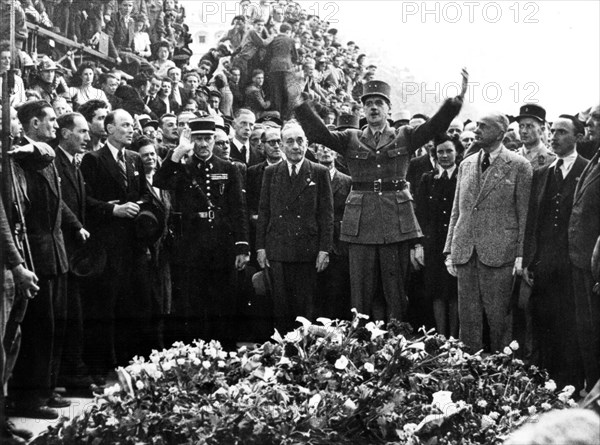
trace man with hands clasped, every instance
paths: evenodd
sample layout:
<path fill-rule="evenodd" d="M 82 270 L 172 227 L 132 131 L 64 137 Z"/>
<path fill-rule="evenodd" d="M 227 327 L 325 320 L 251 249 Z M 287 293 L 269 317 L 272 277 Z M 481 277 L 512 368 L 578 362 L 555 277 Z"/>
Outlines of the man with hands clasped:
<path fill-rule="evenodd" d="M 176 241 L 176 253 L 179 258 L 180 298 L 174 305 L 174 312 L 185 325 L 184 342 L 198 337 L 221 340 L 225 347 L 234 346 L 238 336 L 237 330 L 240 323 L 236 314 L 235 272 L 244 270 L 249 260 L 248 224 L 245 195 L 239 170 L 233 163 L 221 159 L 213 155 L 215 140 L 215 121 L 209 118 L 189 120 L 189 129 L 183 130 L 179 143 L 154 176 L 154 186 L 174 192 L 174 205 L 171 218 L 171 225 Z"/>

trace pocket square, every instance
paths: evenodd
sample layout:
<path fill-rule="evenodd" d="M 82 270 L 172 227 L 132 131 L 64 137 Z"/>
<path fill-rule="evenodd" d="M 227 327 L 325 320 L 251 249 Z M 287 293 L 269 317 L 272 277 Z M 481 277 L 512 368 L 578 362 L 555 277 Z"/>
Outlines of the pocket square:
<path fill-rule="evenodd" d="M 310 181 L 308 185 L 309 186 L 314 186 L 317 184 L 315 182 L 311 181 Z"/>
<path fill-rule="evenodd" d="M 138 171 L 134 171 L 134 176 L 139 176 L 139 172 Z"/>

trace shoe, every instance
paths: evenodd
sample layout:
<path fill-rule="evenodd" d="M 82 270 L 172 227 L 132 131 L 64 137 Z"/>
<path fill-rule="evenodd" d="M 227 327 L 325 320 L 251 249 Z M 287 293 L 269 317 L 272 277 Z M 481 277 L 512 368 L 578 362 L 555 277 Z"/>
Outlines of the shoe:
<path fill-rule="evenodd" d="M 52 395 L 48 400 L 47 402 L 47 406 L 51 408 L 63 408 L 67 407 L 71 405 L 70 401 L 64 398 L 59 394 L 55 392 Z"/>
<path fill-rule="evenodd" d="M 59 413 L 54 409 L 47 406 L 23 405 L 14 405 L 6 409 L 8 417 L 21 417 L 39 419 L 44 419 L 53 420 L 59 418 Z"/>
<path fill-rule="evenodd" d="M 8 420 L 6 423 L 6 427 L 9 433 L 10 433 L 14 436 L 20 437 L 26 441 L 32 440 L 33 434 L 31 431 L 24 429 L 17 428 L 12 421 Z"/>

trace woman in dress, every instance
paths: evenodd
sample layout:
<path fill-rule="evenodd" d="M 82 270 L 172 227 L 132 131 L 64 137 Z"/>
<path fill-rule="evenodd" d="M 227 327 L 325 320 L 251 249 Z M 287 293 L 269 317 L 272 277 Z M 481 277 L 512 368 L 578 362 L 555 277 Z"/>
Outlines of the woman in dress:
<path fill-rule="evenodd" d="M 76 109 L 84 103 L 93 99 L 102 100 L 107 103 L 109 103 L 108 99 L 103 91 L 94 87 L 93 84 L 95 77 L 95 72 L 96 68 L 94 64 L 90 62 L 84 62 L 79 67 L 76 75 L 74 78 L 73 83 L 80 86 L 69 88 L 70 94 L 74 108 Z"/>

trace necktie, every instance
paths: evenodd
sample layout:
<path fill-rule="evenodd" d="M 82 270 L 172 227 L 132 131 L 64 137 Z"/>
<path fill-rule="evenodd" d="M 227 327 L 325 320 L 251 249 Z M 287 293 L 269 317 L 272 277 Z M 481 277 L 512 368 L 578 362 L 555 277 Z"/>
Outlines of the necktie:
<path fill-rule="evenodd" d="M 297 178 L 297 174 L 296 165 L 294 164 L 292 164 L 292 178 L 293 180 Z"/>
<path fill-rule="evenodd" d="M 73 156 L 72 164 L 73 166 L 76 170 L 79 169 L 81 162 L 80 158 L 76 155 Z"/>
<path fill-rule="evenodd" d="M 126 187 L 127 185 L 127 177 L 125 159 L 123 149 L 122 149 L 120 150 L 119 150 L 117 158 L 118 158 L 118 163 L 122 179 Z"/>
<path fill-rule="evenodd" d="M 483 159 L 481 166 L 482 172 L 483 173 L 485 172 L 490 165 L 490 157 L 489 153 L 485 153 Z"/>
<path fill-rule="evenodd" d="M 442 181 L 443 180 L 447 180 L 449 179 L 447 170 L 444 170 L 441 176 Z"/>
<path fill-rule="evenodd" d="M 561 188 L 564 179 L 563 176 L 561 168 L 562 164 L 563 166 L 564 160 L 559 158 L 555 167 L 555 176 L 558 187 Z"/>
<path fill-rule="evenodd" d="M 244 146 L 241 147 L 240 152 L 243 158 L 243 162 L 246 163 L 247 163 L 247 148 Z"/>
<path fill-rule="evenodd" d="M 375 146 L 377 147 L 379 144 L 380 139 L 381 135 L 381 132 L 377 131 L 379 132 L 375 132 L 374 137 Z"/>

